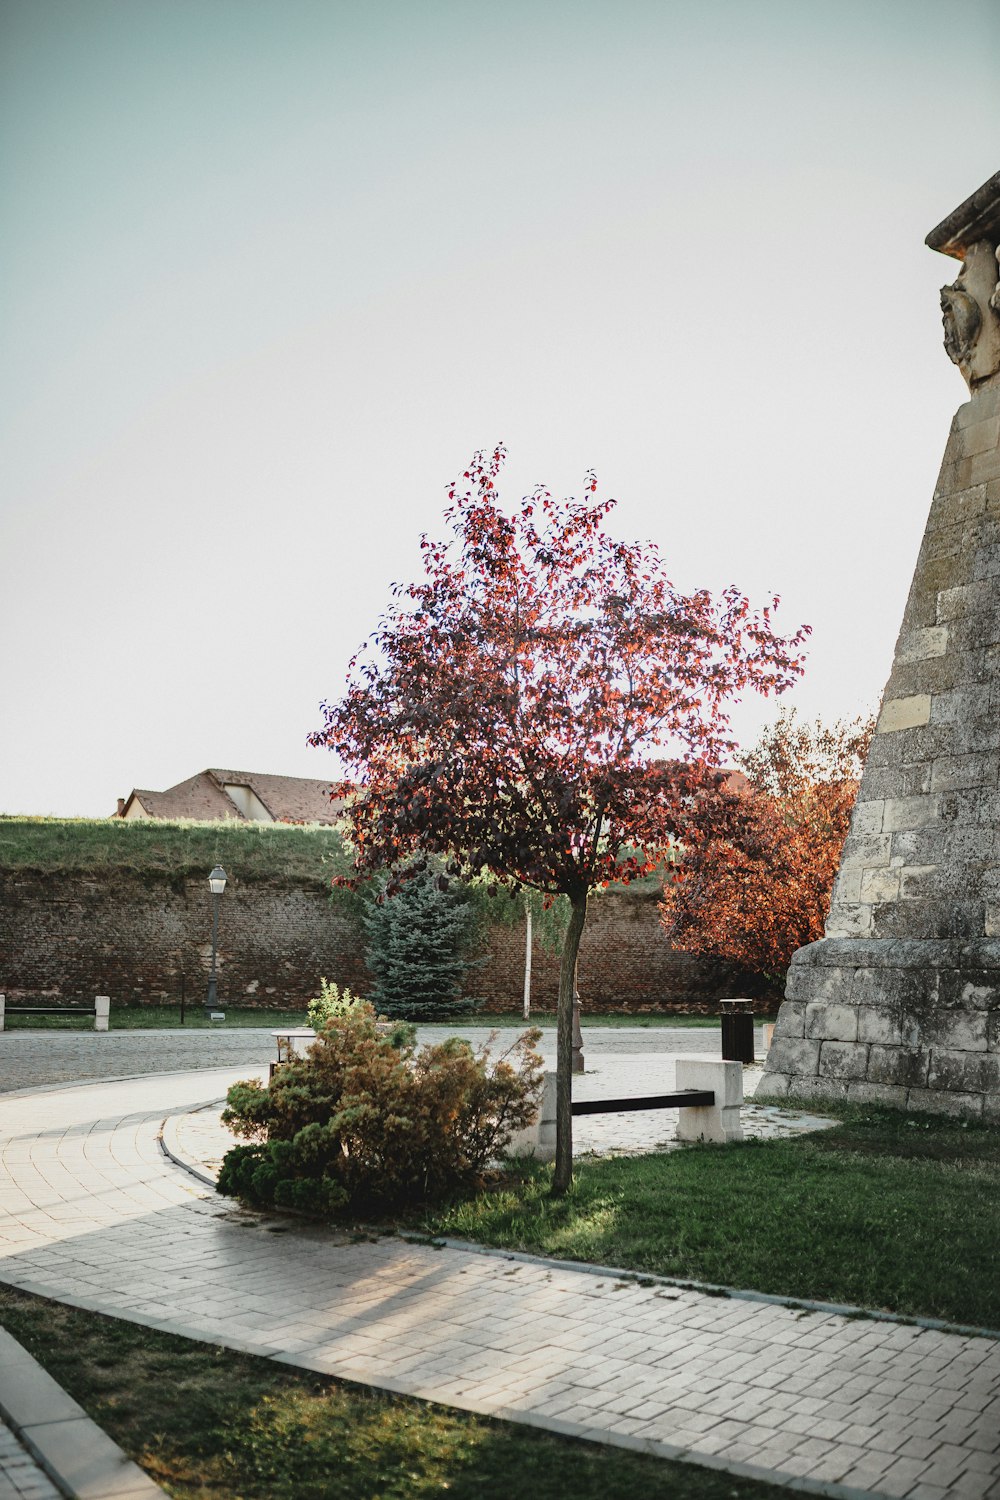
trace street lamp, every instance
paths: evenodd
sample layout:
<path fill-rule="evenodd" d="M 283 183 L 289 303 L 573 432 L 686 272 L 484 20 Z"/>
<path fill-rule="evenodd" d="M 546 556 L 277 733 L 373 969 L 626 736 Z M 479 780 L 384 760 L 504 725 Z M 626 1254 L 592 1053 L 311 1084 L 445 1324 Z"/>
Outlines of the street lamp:
<path fill-rule="evenodd" d="M 219 900 L 225 888 L 227 879 L 225 870 L 219 865 L 215 865 L 209 877 L 209 884 L 213 902 L 213 912 L 211 964 L 205 1008 L 206 1014 L 210 1019 L 216 1010 L 217 1002 L 217 947 Z"/>

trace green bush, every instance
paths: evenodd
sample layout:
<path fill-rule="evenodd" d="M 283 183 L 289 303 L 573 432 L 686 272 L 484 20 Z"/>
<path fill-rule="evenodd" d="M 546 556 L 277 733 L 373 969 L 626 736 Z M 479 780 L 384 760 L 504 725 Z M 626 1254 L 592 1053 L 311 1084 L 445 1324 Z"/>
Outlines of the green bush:
<path fill-rule="evenodd" d="M 320 982 L 320 994 L 310 1001 L 307 1010 L 307 1025 L 319 1032 L 330 1020 L 338 1020 L 355 1013 L 367 1004 L 365 1000 L 355 996 L 346 986 L 342 989 L 335 983 L 323 977 Z"/>
<path fill-rule="evenodd" d="M 542 1061 L 535 1048 L 542 1033 L 526 1031 L 494 1061 L 488 1047 L 476 1049 L 458 1037 L 417 1050 L 411 1031 L 401 1041 L 379 1033 L 373 1008 L 366 1003 L 327 1023 L 304 1058 L 281 1066 L 267 1087 L 253 1079 L 232 1085 L 223 1122 L 249 1144 L 233 1148 L 224 1159 L 218 1191 L 261 1205 L 294 1208 L 322 1215 L 390 1210 L 431 1202 L 480 1185 L 487 1165 L 501 1155 L 515 1132 L 530 1123 L 537 1111 Z"/>

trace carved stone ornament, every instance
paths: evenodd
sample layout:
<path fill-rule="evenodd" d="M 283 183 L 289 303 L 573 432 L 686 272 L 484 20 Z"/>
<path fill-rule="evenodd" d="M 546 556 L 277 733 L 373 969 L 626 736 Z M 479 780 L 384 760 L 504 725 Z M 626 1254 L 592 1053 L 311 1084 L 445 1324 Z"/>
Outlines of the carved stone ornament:
<path fill-rule="evenodd" d="M 940 295 L 944 333 L 944 347 L 949 357 L 969 379 L 971 355 L 982 324 L 982 317 L 977 301 L 957 282 L 941 289 Z"/>
<path fill-rule="evenodd" d="M 1000 375 L 1000 183 L 1000 173 L 996 174 L 929 234 L 926 241 L 929 247 L 963 262 L 956 281 L 942 289 L 941 296 L 946 353 L 961 370 L 971 391 Z"/>

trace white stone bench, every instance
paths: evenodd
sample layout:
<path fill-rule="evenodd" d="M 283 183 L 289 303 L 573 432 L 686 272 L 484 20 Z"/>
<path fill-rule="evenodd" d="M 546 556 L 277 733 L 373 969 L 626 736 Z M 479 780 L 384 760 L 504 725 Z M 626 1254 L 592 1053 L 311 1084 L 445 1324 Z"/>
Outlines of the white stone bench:
<path fill-rule="evenodd" d="M 0 994 L 0 1033 L 5 1029 L 5 1019 L 7 1014 L 13 1015 L 70 1016 L 94 1016 L 94 1030 L 108 1032 L 109 1026 L 110 997 L 106 996 L 96 996 L 93 1007 L 76 1007 L 66 1006 L 50 1007 L 27 1005 L 7 1004 L 5 995 Z"/>
<path fill-rule="evenodd" d="M 675 1091 L 661 1096 L 637 1096 L 635 1100 L 608 1100 L 609 1111 L 622 1112 L 647 1108 L 678 1108 L 677 1140 L 685 1141 L 737 1142 L 743 1139 L 740 1111 L 743 1101 L 743 1065 L 739 1062 L 723 1060 L 714 1055 L 680 1054 L 672 1057 L 675 1064 Z M 533 1155 L 540 1160 L 553 1160 L 555 1153 L 556 1117 L 556 1073 L 548 1070 L 544 1075 L 541 1105 L 535 1121 L 513 1137 L 507 1151 L 508 1156 Z M 714 1095 L 713 1102 L 667 1102 L 683 1092 Z M 602 1100 L 580 1101 L 587 1113 L 603 1113 Z M 662 1105 L 650 1102 L 657 1097 L 664 1099 Z"/>

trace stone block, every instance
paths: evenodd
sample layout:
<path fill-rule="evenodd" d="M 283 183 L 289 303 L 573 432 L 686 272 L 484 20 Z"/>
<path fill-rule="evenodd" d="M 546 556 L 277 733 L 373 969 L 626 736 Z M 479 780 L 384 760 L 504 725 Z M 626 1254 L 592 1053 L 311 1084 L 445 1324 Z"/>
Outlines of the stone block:
<path fill-rule="evenodd" d="M 873 1043 L 898 1047 L 902 1043 L 900 1018 L 898 1014 L 888 1009 L 865 1006 L 857 1009 L 858 1025 L 858 1041 L 866 1043 Z"/>
<path fill-rule="evenodd" d="M 900 798 L 888 798 L 884 801 L 883 828 L 885 832 L 905 831 L 922 827 L 931 824 L 937 819 L 939 810 L 938 799 L 931 795 Z"/>
<path fill-rule="evenodd" d="M 803 1038 L 781 1038 L 776 1035 L 769 1058 L 774 1058 L 774 1070 L 794 1076 L 816 1076 L 819 1067 L 820 1042 Z"/>
<path fill-rule="evenodd" d="M 853 1005 L 816 1001 L 808 1004 L 806 1008 L 805 1025 L 805 1037 L 829 1041 L 855 1042 L 858 1035 L 858 1011 Z"/>
<path fill-rule="evenodd" d="M 955 754 L 976 753 L 1000 748 L 1000 724 L 995 713 L 989 712 L 989 702 L 984 692 L 982 710 L 977 716 L 955 724 L 952 733 L 952 749 Z M 990 681 L 995 683 L 1000 675 L 1000 651 L 995 653 L 991 650 L 988 654 L 997 658 L 988 669 Z"/>
<path fill-rule="evenodd" d="M 852 830 L 845 841 L 840 868 L 857 868 L 862 869 L 888 866 L 890 861 L 891 840 L 888 834 L 865 835 L 855 834 Z"/>
<path fill-rule="evenodd" d="M 761 1080 L 755 1093 L 754 1098 L 759 1100 L 783 1098 L 788 1094 L 790 1081 L 788 1075 L 776 1072 L 772 1072 L 768 1069 Z"/>
<path fill-rule="evenodd" d="M 923 1048 L 897 1047 L 872 1045 L 869 1051 L 867 1077 L 870 1082 L 894 1085 L 902 1085 L 909 1088 L 921 1087 L 926 1084 L 930 1058 L 929 1052 Z"/>
<path fill-rule="evenodd" d="M 996 752 L 986 752 L 943 756 L 934 761 L 932 768 L 931 785 L 932 792 L 983 787 L 996 788 L 1000 771 L 1000 755 Z"/>
<path fill-rule="evenodd" d="M 846 869 L 841 869 L 835 880 L 830 906 L 834 907 L 844 904 L 855 904 L 860 901 L 862 880 L 866 871 L 862 868 L 857 867 Z"/>
<path fill-rule="evenodd" d="M 953 1093 L 936 1089 L 910 1088 L 907 1092 L 907 1108 L 911 1110 L 952 1116 L 958 1118 L 967 1118 L 978 1119 L 982 1117 L 983 1109 L 983 1095 L 978 1093 L 973 1094 Z"/>
<path fill-rule="evenodd" d="M 1000 444 L 1000 419 L 995 416 L 975 423 L 961 430 L 959 441 L 959 451 L 964 458 L 980 453 L 995 450 Z"/>
<path fill-rule="evenodd" d="M 1000 1094 L 989 1093 L 982 1097 L 982 1119 L 985 1124 L 996 1126 L 1000 1124 Z"/>
<path fill-rule="evenodd" d="M 865 903 L 877 903 L 894 901 L 898 897 L 899 891 L 900 873 L 898 869 L 888 868 L 884 869 L 868 869 L 863 872 L 860 884 L 860 902 Z"/>
<path fill-rule="evenodd" d="M 804 1036 L 805 1003 L 794 999 L 785 999 L 780 1006 L 775 1028 L 775 1038 L 800 1038 Z M 789 987 L 792 982 L 792 972 L 789 976 Z"/>
<path fill-rule="evenodd" d="M 984 484 L 1000 477 L 1000 452 L 993 450 L 980 452 L 970 456 L 967 461 L 969 465 L 969 480 L 975 484 Z"/>
<path fill-rule="evenodd" d="M 1000 1003 L 1000 973 L 994 974 L 987 971 L 973 971 L 950 969 L 941 971 L 938 977 L 937 1003 L 940 1008 L 969 1012 L 994 1010 Z"/>
<path fill-rule="evenodd" d="M 904 866 L 899 873 L 899 899 L 904 900 L 922 899 L 939 893 L 942 877 L 942 867 L 936 864 Z"/>
<path fill-rule="evenodd" d="M 681 1108 L 679 1112 L 675 1138 L 680 1140 L 697 1141 L 734 1142 L 743 1140 L 740 1112 L 744 1096 L 742 1063 L 720 1059 L 714 1056 L 677 1055 L 675 1066 L 676 1088 L 712 1090 L 716 1096 L 714 1106 Z"/>
<path fill-rule="evenodd" d="M 846 902 L 832 909 L 826 925 L 826 937 L 854 937 L 867 935 L 872 929 L 872 905 Z"/>
<path fill-rule="evenodd" d="M 946 825 L 932 824 L 924 828 L 897 831 L 893 834 L 890 845 L 890 861 L 897 861 L 905 868 L 910 867 L 914 868 L 945 863 L 950 856 L 950 843 L 952 828 Z"/>
<path fill-rule="evenodd" d="M 988 1013 L 987 1018 L 987 1047 L 989 1052 L 994 1053 L 1000 1052 L 1000 1010 L 995 1010 Z"/>
<path fill-rule="evenodd" d="M 925 1019 L 922 1029 L 922 1041 L 934 1049 L 943 1049 L 959 1052 L 985 1052 L 987 1048 L 987 1015 L 984 1011 L 936 1010 Z"/>
<path fill-rule="evenodd" d="M 876 834 L 882 832 L 882 822 L 884 803 L 882 798 L 863 802 L 859 801 L 855 804 L 851 820 L 851 827 L 853 832 L 858 835 L 869 834 Z"/>
<path fill-rule="evenodd" d="M 927 793 L 930 788 L 931 764 L 927 763 L 901 765 L 892 768 L 876 766 L 870 762 L 866 768 L 862 783 L 864 793 L 868 798 L 884 800 L 887 796 L 902 797 Z"/>
<path fill-rule="evenodd" d="M 854 1042 L 831 1041 L 823 1041 L 820 1052 L 819 1077 L 837 1079 L 861 1079 L 867 1076 L 868 1049 L 867 1045 Z"/>
<path fill-rule="evenodd" d="M 906 1105 L 907 1092 L 906 1087 L 873 1083 L 866 1081 L 856 1081 L 848 1084 L 848 1100 L 853 1103 L 878 1104 L 900 1108 Z"/>
<path fill-rule="evenodd" d="M 896 654 L 896 664 L 904 664 L 942 657 L 947 650 L 949 630 L 947 625 L 942 625 L 907 631 L 900 639 Z"/>
<path fill-rule="evenodd" d="M 788 1092 L 789 1096 L 811 1102 L 815 1100 L 847 1100 L 849 1083 L 846 1079 L 836 1079 L 828 1076 L 822 1077 L 800 1077 L 790 1078 Z"/>
<path fill-rule="evenodd" d="M 877 734 L 891 733 L 926 724 L 930 720 L 931 699 L 929 694 L 917 694 L 912 696 L 891 699 L 884 703 L 877 724 Z"/>
<path fill-rule="evenodd" d="M 965 525 L 984 513 L 986 509 L 987 499 L 985 482 L 978 482 L 972 487 L 947 491 L 939 491 L 932 505 L 928 529 L 936 529 L 942 526 Z"/>
<path fill-rule="evenodd" d="M 556 1104 L 556 1071 L 548 1070 L 543 1075 L 542 1089 L 538 1112 L 532 1123 L 514 1134 L 508 1146 L 506 1154 L 511 1157 L 532 1156 L 539 1160 L 550 1161 L 555 1157 Z"/>
<path fill-rule="evenodd" d="M 931 707 L 931 724 L 944 726 L 963 722 L 982 715 L 985 706 L 982 687 L 973 685 L 956 688 L 934 696 Z"/>
<path fill-rule="evenodd" d="M 969 1093 L 1000 1092 L 1000 1057 L 988 1054 L 934 1049 L 931 1053 L 927 1084 L 930 1089 Z"/>

